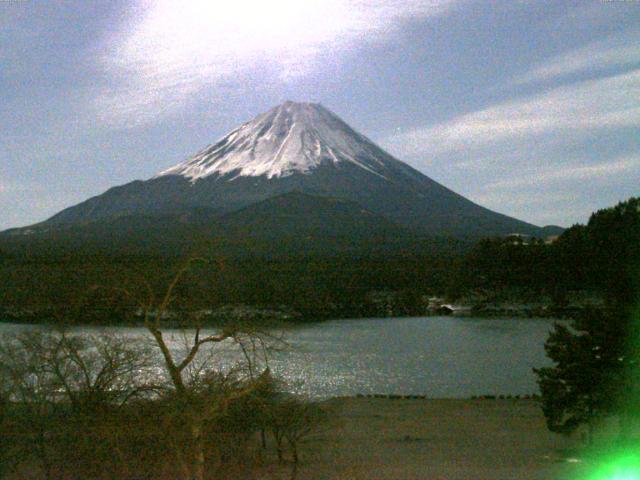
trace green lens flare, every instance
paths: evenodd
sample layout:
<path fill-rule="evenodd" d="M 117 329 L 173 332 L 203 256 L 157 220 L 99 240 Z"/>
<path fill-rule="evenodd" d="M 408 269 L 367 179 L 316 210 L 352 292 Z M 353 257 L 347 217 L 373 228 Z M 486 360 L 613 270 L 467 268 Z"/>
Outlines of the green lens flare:
<path fill-rule="evenodd" d="M 601 463 L 591 475 L 586 478 L 586 480 L 640 480 L 640 452 L 636 451 L 632 452 L 628 452 L 617 455 L 608 460 Z"/>

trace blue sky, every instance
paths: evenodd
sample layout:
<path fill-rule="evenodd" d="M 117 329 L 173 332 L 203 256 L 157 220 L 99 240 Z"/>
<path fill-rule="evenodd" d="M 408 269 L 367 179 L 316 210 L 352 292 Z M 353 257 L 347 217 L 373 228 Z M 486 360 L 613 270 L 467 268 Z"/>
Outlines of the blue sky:
<path fill-rule="evenodd" d="M 590 213 L 640 192 L 640 1 L 599 1 L 351 0 L 236 0 L 232 2 L 148 0 L 73 1 L 9 0 L 0 2 L 0 229 L 34 223 L 113 186 L 149 177 L 195 153 L 244 121 L 285 100 L 320 102 L 396 156 L 441 183 L 487 207 L 533 223 L 569 225 L 587 220 Z"/>

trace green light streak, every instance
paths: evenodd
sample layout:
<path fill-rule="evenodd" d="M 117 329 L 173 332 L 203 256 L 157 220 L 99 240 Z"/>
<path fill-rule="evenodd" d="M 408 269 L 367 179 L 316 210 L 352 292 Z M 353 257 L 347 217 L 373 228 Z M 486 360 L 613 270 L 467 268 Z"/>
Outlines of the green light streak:
<path fill-rule="evenodd" d="M 632 452 L 624 452 L 614 456 L 612 458 L 598 462 L 596 469 L 584 480 L 640 480 L 640 453 L 634 449 Z"/>

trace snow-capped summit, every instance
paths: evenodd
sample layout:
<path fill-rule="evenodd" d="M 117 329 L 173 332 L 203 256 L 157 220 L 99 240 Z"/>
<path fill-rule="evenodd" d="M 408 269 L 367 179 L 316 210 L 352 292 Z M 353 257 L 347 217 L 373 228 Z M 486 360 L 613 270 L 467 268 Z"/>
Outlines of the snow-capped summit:
<path fill-rule="evenodd" d="M 354 131 L 337 116 L 319 104 L 288 102 L 273 108 L 235 129 L 216 143 L 207 147 L 184 162 L 161 172 L 155 176 L 178 175 L 194 181 L 216 174 L 231 180 L 241 176 L 265 176 L 269 179 L 288 176 L 296 172 L 307 173 L 323 163 L 350 162 L 374 174 L 384 177 L 383 167 L 384 161 L 379 148 L 364 136 Z"/>

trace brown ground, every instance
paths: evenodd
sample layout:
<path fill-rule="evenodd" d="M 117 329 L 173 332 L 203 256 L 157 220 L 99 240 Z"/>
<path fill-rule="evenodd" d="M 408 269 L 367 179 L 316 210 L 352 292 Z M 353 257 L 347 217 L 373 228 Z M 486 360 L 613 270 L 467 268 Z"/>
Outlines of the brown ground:
<path fill-rule="evenodd" d="M 297 479 L 392 480 L 424 479 L 435 480 L 534 480 L 552 480 L 569 478 L 577 465 L 566 461 L 575 441 L 547 432 L 538 403 L 530 400 L 405 400 L 357 398 L 334 399 L 329 403 L 334 409 L 334 420 L 319 433 L 304 442 Z"/>

